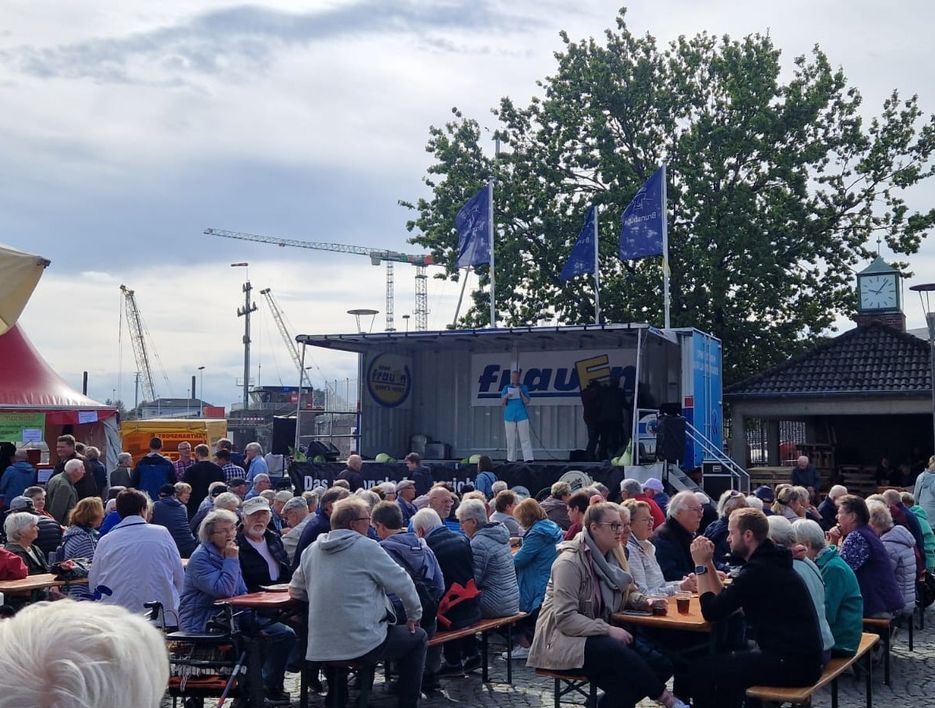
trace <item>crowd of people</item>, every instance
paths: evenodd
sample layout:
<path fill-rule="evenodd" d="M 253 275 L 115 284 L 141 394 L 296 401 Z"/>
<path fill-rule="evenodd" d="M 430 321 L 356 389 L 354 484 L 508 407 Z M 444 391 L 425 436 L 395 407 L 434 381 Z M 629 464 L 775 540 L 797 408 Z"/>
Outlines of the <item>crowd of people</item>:
<path fill-rule="evenodd" d="M 537 668 L 583 672 L 603 691 L 602 706 L 630 706 L 647 697 L 665 706 L 739 706 L 751 684 L 796 685 L 813 683 L 831 657 L 855 654 L 865 617 L 906 618 L 916 608 L 918 583 L 935 568 L 935 539 L 927 512 L 935 503 L 935 461 L 916 483 L 923 499 L 893 488 L 864 499 L 835 484 L 816 508 L 818 482 L 797 471 L 791 484 L 757 488 L 750 496 L 728 489 L 716 502 L 700 492 L 682 491 L 669 498 L 659 480 L 624 479 L 614 491 L 598 483 L 576 491 L 560 480 L 539 500 L 499 479 L 490 459 L 480 459 L 476 489 L 436 482 L 415 453 L 406 458 L 410 478 L 366 487 L 360 455 L 352 454 L 331 487 L 296 493 L 288 480 L 272 477 L 255 442 L 241 459 L 225 439 L 215 447 L 180 445 L 178 461 L 163 457 L 159 439 L 136 465 L 123 454 L 116 469 L 102 475 L 70 436 L 62 436 L 60 465 L 44 489 L 25 477 L 21 464 L 0 482 L 8 494 L 0 572 L 3 579 L 48 572 L 53 562 L 78 558 L 89 565 L 89 590 L 103 603 L 140 616 L 154 600 L 165 608 L 167 624 L 191 632 L 209 631 L 218 612 L 216 601 L 280 584 L 308 607 L 305 617 L 259 617 L 263 647 L 262 683 L 268 705 L 288 705 L 284 676 L 311 661 L 313 689 L 335 691 L 336 681 L 327 661 L 392 662 L 398 680 L 393 687 L 400 706 L 414 706 L 449 680 L 479 670 L 482 659 L 474 636 L 428 647 L 436 631 L 463 629 L 482 619 L 523 614 L 511 658 Z M 687 638 L 632 631 L 611 621 L 622 610 L 652 612 L 678 593 L 697 593 L 705 619 L 726 624 L 715 655 L 685 663 L 681 655 Z M 43 599 L 59 600 L 62 594 L 52 588 Z M 31 609 L 18 613 L 35 621 Z"/>

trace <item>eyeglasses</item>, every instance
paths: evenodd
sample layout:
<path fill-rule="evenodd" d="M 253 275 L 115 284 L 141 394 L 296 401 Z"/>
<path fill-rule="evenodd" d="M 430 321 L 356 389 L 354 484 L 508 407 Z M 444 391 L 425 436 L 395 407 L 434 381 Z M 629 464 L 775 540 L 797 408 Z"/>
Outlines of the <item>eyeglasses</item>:
<path fill-rule="evenodd" d="M 703 507 L 699 506 L 695 507 L 685 507 L 686 510 L 697 513 L 702 514 L 703 514 Z"/>
<path fill-rule="evenodd" d="M 609 526 L 612 532 L 617 533 L 622 529 L 624 525 L 620 523 L 614 522 L 594 522 L 598 525 L 604 525 Z M 629 524 L 626 525 L 629 526 Z"/>
<path fill-rule="evenodd" d="M 354 520 L 358 522 L 361 521 L 367 521 L 368 523 L 371 521 L 371 517 L 359 517 Z"/>

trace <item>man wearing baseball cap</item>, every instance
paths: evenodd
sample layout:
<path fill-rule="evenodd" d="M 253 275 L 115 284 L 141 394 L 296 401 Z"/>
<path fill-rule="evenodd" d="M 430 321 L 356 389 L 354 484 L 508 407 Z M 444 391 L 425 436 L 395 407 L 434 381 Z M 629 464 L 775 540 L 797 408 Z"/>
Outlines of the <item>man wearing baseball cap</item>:
<path fill-rule="evenodd" d="M 652 477 L 643 482 L 643 490 L 644 494 L 652 498 L 665 515 L 670 497 L 665 493 L 663 483 L 657 478 Z"/>
<path fill-rule="evenodd" d="M 413 503 L 416 495 L 415 481 L 404 479 L 396 484 L 396 489 L 397 497 L 396 501 L 400 508 L 403 515 L 404 526 L 408 526 L 410 518 L 418 511 Z"/>

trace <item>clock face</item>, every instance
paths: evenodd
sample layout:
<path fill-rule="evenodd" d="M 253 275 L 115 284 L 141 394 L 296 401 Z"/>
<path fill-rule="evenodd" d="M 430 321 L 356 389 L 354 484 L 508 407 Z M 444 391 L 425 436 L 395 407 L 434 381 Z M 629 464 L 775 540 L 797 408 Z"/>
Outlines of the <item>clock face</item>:
<path fill-rule="evenodd" d="M 881 310 L 898 309 L 897 274 L 882 274 L 880 275 L 867 275 L 861 279 L 859 288 L 860 310 Z"/>

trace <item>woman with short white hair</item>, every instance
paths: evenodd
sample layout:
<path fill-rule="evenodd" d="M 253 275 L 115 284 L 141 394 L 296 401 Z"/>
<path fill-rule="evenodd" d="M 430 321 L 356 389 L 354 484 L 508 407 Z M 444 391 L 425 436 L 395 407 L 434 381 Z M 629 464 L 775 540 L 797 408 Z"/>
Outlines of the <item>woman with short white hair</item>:
<path fill-rule="evenodd" d="M 28 512 L 16 512 L 8 515 L 4 523 L 4 531 L 8 541 L 5 547 L 9 551 L 20 557 L 26 565 L 30 575 L 49 573 L 49 568 L 46 556 L 34 543 L 38 535 L 38 517 Z"/>
<path fill-rule="evenodd" d="M 894 524 L 891 513 L 885 502 L 874 501 L 867 504 L 870 515 L 869 526 L 880 539 L 889 556 L 895 575 L 897 585 L 904 602 L 902 614 L 913 615 L 916 601 L 917 562 L 915 552 L 916 542 L 910 531 L 903 526 Z"/>
<path fill-rule="evenodd" d="M 475 582 L 481 593 L 480 601 L 482 614 L 486 618 L 509 616 L 519 612 L 519 589 L 511 549 L 509 544 L 510 534 L 507 528 L 500 522 L 488 522 L 486 504 L 478 499 L 466 499 L 459 505 L 456 514 L 463 531 L 471 541 Z"/>

